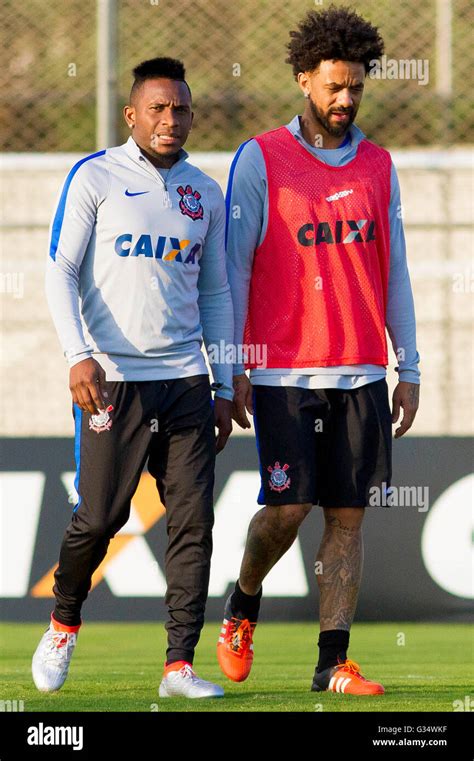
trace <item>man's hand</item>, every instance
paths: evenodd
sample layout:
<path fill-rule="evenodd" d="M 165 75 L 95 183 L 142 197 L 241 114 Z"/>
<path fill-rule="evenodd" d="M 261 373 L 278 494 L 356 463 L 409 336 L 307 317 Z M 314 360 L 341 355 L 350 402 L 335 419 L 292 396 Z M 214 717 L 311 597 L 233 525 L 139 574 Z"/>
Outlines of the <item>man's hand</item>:
<path fill-rule="evenodd" d="M 104 389 L 104 384 L 106 380 L 105 372 L 96 360 L 92 358 L 88 358 L 75 365 L 70 369 L 69 382 L 69 386 L 74 404 L 77 404 L 82 410 L 87 411 L 94 415 L 105 409 L 106 405 L 104 398 L 107 394 Z"/>
<path fill-rule="evenodd" d="M 223 398 L 215 396 L 214 401 L 214 407 L 215 425 L 218 429 L 219 433 L 216 437 L 216 449 L 217 453 L 223 450 L 232 431 L 232 402 Z"/>
<path fill-rule="evenodd" d="M 420 385 L 407 382 L 399 382 L 394 391 L 392 399 L 393 404 L 392 411 L 392 424 L 398 421 L 400 413 L 400 407 L 403 407 L 403 417 L 399 426 L 396 430 L 394 436 L 396 438 L 403 436 L 412 425 L 419 405 L 419 393 Z"/>
<path fill-rule="evenodd" d="M 246 374 L 242 374 L 233 376 L 234 398 L 232 408 L 232 417 L 238 424 L 241 428 L 246 429 L 251 427 L 251 424 L 247 417 L 246 411 L 253 416 L 252 386 L 249 379 Z"/>

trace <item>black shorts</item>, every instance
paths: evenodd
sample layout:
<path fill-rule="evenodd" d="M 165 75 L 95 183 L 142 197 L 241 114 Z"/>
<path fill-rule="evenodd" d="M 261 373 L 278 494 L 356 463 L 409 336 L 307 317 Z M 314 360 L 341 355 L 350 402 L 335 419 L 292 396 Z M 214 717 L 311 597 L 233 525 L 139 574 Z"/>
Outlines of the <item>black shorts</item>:
<path fill-rule="evenodd" d="M 371 487 L 386 488 L 390 486 L 391 464 L 392 426 L 387 384 L 385 378 L 353 390 L 321 389 L 312 390 L 295 387 L 277 387 L 256 385 L 253 389 L 254 417 L 262 483 L 257 504 L 275 505 L 308 503 L 328 507 L 365 507 L 369 502 Z"/>

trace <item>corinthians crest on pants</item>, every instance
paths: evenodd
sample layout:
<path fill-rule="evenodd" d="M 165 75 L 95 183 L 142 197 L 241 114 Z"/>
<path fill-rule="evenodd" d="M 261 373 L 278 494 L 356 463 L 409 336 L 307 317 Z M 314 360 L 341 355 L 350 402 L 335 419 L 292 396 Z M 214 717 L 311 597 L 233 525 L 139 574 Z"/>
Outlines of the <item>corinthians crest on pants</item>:
<path fill-rule="evenodd" d="M 99 433 L 103 431 L 110 430 L 113 421 L 110 417 L 109 413 L 114 409 L 113 405 L 109 405 L 106 409 L 95 415 L 91 415 L 91 417 L 89 420 L 89 428 L 97 433 Z"/>
<path fill-rule="evenodd" d="M 291 479 L 287 476 L 286 472 L 289 468 L 289 464 L 280 465 L 279 461 L 276 461 L 274 466 L 268 466 L 267 469 L 270 474 L 269 486 L 273 490 L 280 492 L 290 487 Z"/>

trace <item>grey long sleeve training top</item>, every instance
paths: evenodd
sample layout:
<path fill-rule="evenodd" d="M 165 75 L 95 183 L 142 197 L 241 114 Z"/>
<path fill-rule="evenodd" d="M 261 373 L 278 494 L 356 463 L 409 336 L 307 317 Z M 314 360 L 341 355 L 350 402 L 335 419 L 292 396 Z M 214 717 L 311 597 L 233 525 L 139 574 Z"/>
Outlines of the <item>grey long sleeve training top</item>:
<path fill-rule="evenodd" d="M 187 153 L 181 149 L 177 162 L 168 170 L 160 173 L 142 153 L 131 136 L 127 143 L 88 156 L 77 163 L 66 178 L 52 222 L 46 276 L 46 294 L 52 316 L 65 355 L 71 367 L 87 357 L 94 357 L 105 370 L 107 380 L 153 380 L 178 378 L 208 373 L 201 349 L 203 341 L 207 349 L 233 342 L 233 310 L 225 263 L 225 206 L 222 191 L 215 181 L 187 162 Z M 213 349 L 213 372 L 217 396 L 232 400 L 232 365 Z"/>

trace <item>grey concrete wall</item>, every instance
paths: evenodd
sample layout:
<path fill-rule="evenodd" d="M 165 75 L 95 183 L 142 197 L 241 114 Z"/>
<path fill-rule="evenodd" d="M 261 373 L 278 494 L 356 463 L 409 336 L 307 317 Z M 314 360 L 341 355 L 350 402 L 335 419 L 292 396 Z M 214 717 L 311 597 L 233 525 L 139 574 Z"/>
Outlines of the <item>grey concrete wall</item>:
<path fill-rule="evenodd" d="M 393 153 L 400 178 L 411 276 L 415 299 L 422 376 L 421 405 L 413 432 L 418 435 L 469 434 L 473 432 L 472 392 L 473 388 L 473 318 L 472 153 L 465 150 L 442 152 L 420 150 Z M 73 434 L 67 367 L 47 309 L 43 286 L 48 240 L 48 226 L 58 192 L 69 169 L 81 157 L 75 154 L 5 154 L 1 159 L 0 173 L 1 243 L 0 292 L 1 345 L 0 390 L 0 436 L 67 436 Z M 232 154 L 194 154 L 190 160 L 225 186 Z M 397 375 L 390 369 L 389 384 L 393 388 Z M 397 364 L 392 354 L 391 369 Z"/>

